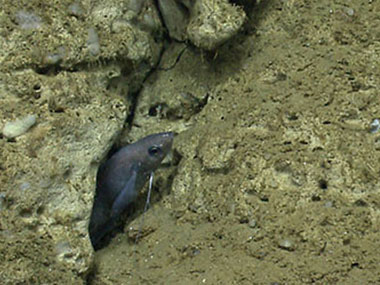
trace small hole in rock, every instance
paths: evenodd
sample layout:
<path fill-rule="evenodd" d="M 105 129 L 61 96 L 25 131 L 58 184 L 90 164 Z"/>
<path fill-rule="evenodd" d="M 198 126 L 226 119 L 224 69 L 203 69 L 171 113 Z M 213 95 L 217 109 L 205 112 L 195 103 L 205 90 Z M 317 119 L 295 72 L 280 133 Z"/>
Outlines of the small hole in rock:
<path fill-rule="evenodd" d="M 149 110 L 148 112 L 149 116 L 153 116 L 153 117 L 157 115 L 157 106 L 152 106 Z"/>
<path fill-rule="evenodd" d="M 364 207 L 368 205 L 367 202 L 361 199 L 359 199 L 355 201 L 354 204 L 355 206 Z"/>
<path fill-rule="evenodd" d="M 321 201 L 321 198 L 319 196 L 315 195 L 314 194 L 311 198 L 312 201 L 315 202 Z"/>
<path fill-rule="evenodd" d="M 22 209 L 19 214 L 21 217 L 26 218 L 31 217 L 32 213 L 30 209 Z"/>
<path fill-rule="evenodd" d="M 260 197 L 260 200 L 263 202 L 269 202 L 269 198 L 266 196 L 262 196 L 264 197 Z"/>
<path fill-rule="evenodd" d="M 64 113 L 64 108 L 62 107 L 58 107 L 56 108 L 55 108 L 54 112 L 57 113 Z"/>
<path fill-rule="evenodd" d="M 326 180 L 322 179 L 318 181 L 318 184 L 321 189 L 326 190 L 328 188 L 328 184 Z"/>
<path fill-rule="evenodd" d="M 45 209 L 44 206 L 39 206 L 41 207 L 38 207 L 37 211 L 36 211 L 38 215 L 44 214 L 43 213 Z"/>
<path fill-rule="evenodd" d="M 290 114 L 292 115 L 289 115 L 288 120 L 294 121 L 298 119 L 298 116 L 294 114 Z"/>

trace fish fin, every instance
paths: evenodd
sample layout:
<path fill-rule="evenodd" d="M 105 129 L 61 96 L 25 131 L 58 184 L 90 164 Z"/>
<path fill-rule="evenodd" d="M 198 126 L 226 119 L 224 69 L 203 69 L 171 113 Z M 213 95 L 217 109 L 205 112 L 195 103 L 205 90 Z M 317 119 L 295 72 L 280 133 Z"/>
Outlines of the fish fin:
<path fill-rule="evenodd" d="M 135 200 L 137 196 L 136 186 L 137 172 L 137 167 L 133 167 L 132 170 L 132 174 L 130 178 L 128 180 L 126 184 L 113 203 L 111 210 L 111 219 L 116 218 L 120 216 L 126 209 L 129 204 L 135 201 Z"/>

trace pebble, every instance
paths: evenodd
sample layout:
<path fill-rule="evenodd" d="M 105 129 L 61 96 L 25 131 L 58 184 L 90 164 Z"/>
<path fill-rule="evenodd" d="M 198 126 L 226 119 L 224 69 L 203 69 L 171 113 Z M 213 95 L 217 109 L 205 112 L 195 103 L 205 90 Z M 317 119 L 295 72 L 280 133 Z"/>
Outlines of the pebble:
<path fill-rule="evenodd" d="M 351 17 L 353 17 L 355 13 L 354 9 L 353 9 L 349 7 L 344 7 L 343 9 L 346 14 Z"/>
<path fill-rule="evenodd" d="M 25 11 L 26 10 L 21 10 L 16 13 L 16 21 L 21 28 L 21 29 L 28 30 L 32 30 L 41 28 L 42 24 L 42 22 L 41 18 L 37 15 L 31 12 Z"/>
<path fill-rule="evenodd" d="M 5 193 L 0 192 L 0 211 L 4 209 L 5 207 Z"/>
<path fill-rule="evenodd" d="M 370 133 L 375 133 L 379 131 L 380 127 L 380 123 L 379 119 L 375 119 L 371 122 L 370 127 Z"/>
<path fill-rule="evenodd" d="M 100 51 L 100 46 L 99 37 L 97 31 L 93 28 L 92 27 L 88 29 L 87 46 L 88 49 L 91 55 L 94 56 L 98 55 Z"/>
<path fill-rule="evenodd" d="M 14 121 L 5 123 L 5 124 L 2 131 L 3 135 L 8 138 L 14 138 L 24 134 L 25 133 L 36 123 L 36 118 L 38 117 L 34 114 L 32 115 L 28 115 L 23 118 L 19 119 L 17 119 Z"/>
<path fill-rule="evenodd" d="M 257 223 L 255 219 L 251 219 L 248 223 L 248 226 L 251 228 L 255 228 L 257 224 Z"/>
<path fill-rule="evenodd" d="M 289 239 L 285 238 L 286 239 L 281 239 L 278 244 L 280 248 L 290 251 L 293 251 L 294 249 L 294 242 Z"/>

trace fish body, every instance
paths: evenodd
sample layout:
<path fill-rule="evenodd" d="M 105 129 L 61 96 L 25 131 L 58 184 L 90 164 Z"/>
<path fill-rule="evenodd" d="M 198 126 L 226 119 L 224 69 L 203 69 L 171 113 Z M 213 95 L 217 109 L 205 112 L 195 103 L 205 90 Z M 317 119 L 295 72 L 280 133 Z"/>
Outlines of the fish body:
<path fill-rule="evenodd" d="M 89 233 L 92 244 L 95 249 L 99 248 L 99 244 L 103 238 L 117 226 L 121 216 L 132 202 L 136 200 L 139 192 L 143 187 L 147 181 L 151 173 L 155 171 L 169 152 L 172 146 L 173 136 L 173 132 L 168 132 L 150 135 L 132 144 L 125 146 L 110 157 L 98 170 L 95 197 L 89 225 Z"/>

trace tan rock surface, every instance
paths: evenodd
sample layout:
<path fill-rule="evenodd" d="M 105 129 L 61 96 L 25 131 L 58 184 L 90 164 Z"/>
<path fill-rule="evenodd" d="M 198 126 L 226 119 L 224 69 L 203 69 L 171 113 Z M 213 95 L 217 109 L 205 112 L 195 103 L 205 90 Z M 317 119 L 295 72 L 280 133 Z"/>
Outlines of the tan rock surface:
<path fill-rule="evenodd" d="M 0 32 L 0 77 L 0 130 L 5 130 L 0 139 L 0 192 L 1 196 L 0 247 L 0 284 L 83 284 L 93 265 L 93 250 L 88 237 L 88 224 L 95 188 L 95 175 L 100 162 L 104 158 L 123 128 L 131 103 L 127 95 L 139 89 L 143 80 L 159 58 L 162 43 L 153 41 L 151 34 L 161 28 L 154 6 L 150 7 L 147 20 L 160 26 L 141 27 L 138 17 L 145 13 L 128 9 L 123 1 L 93 1 L 75 2 L 71 1 L 51 2 L 29 1 L 15 4 L 8 1 L 2 4 Z M 13 139 L 8 134 L 8 129 L 3 127 L 24 118 L 31 113 L 37 118 L 35 124 Z M 119 21 L 118 28 L 110 32 L 115 21 Z M 153 3 L 147 1 L 142 10 Z"/>

